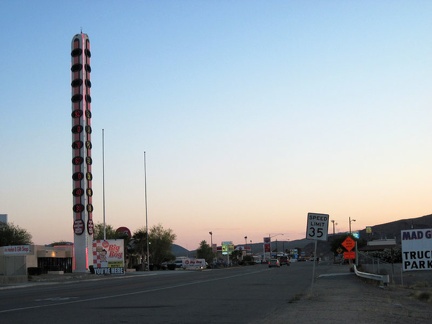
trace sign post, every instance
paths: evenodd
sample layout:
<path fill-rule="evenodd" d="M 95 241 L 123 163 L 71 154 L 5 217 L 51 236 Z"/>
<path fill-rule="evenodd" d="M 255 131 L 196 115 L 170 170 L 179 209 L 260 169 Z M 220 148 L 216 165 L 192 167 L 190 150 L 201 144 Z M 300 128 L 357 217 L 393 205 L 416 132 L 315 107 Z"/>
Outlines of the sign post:
<path fill-rule="evenodd" d="M 317 258 L 317 240 L 327 241 L 328 232 L 329 216 L 328 214 L 314 213 L 308 213 L 307 218 L 306 239 L 311 239 L 315 240 L 314 258 L 313 265 L 313 272 L 312 276 L 311 293 L 313 288 L 315 273 L 315 266 Z"/>

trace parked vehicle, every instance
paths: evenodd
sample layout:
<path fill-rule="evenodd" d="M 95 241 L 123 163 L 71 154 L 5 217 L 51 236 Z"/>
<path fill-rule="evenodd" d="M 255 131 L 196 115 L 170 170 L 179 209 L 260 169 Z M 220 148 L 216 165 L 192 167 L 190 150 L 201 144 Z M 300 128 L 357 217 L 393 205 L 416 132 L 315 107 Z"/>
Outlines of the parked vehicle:
<path fill-rule="evenodd" d="M 284 265 L 290 266 L 290 259 L 286 256 L 281 256 L 280 258 L 279 256 L 279 261 L 281 266 Z"/>
<path fill-rule="evenodd" d="M 269 268 L 274 267 L 280 267 L 280 263 L 278 259 L 270 259 L 269 263 L 268 264 Z"/>
<path fill-rule="evenodd" d="M 182 258 L 178 258 L 180 259 L 176 259 L 172 264 L 175 266 L 170 267 L 169 265 L 168 267 L 169 269 L 173 268 L 174 269 L 195 270 L 201 270 L 206 268 L 208 264 L 206 263 L 205 259 Z"/>
<path fill-rule="evenodd" d="M 178 259 L 174 261 L 175 267 L 176 268 L 182 268 L 183 263 L 183 259 Z"/>

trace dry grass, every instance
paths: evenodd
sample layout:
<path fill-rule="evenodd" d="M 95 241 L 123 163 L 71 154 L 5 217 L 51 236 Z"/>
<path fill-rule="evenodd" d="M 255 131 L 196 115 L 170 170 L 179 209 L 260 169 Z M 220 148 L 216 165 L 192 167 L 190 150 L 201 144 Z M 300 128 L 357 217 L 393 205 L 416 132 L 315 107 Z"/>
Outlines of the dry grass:
<path fill-rule="evenodd" d="M 430 291 L 416 291 L 413 293 L 411 295 L 412 298 L 425 302 L 427 302 L 432 303 L 432 290 Z"/>
<path fill-rule="evenodd" d="M 288 301 L 288 303 L 292 303 L 297 302 L 300 300 L 301 300 L 302 296 L 302 294 L 296 294 L 293 298 Z"/>
<path fill-rule="evenodd" d="M 409 287 L 415 291 L 410 295 L 414 298 L 421 301 L 432 303 L 432 287 L 431 287 L 429 282 L 425 281 L 419 281 Z"/>

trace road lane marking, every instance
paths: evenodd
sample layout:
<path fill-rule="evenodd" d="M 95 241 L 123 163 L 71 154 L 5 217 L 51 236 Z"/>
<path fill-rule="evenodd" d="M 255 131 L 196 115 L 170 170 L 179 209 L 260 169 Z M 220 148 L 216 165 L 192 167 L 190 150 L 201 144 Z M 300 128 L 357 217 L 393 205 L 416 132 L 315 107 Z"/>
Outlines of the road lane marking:
<path fill-rule="evenodd" d="M 337 273 L 323 274 L 319 275 L 318 278 L 327 277 L 342 276 L 348 275 L 352 275 L 355 273 L 350 273 L 346 272 L 348 273 Z"/>
<path fill-rule="evenodd" d="M 3 313 L 21 311 L 26 310 L 43 308 L 52 307 L 63 305 L 73 304 L 85 302 L 89 302 L 109 299 L 148 293 L 182 287 L 194 285 L 203 283 L 212 282 L 229 279 L 237 277 L 245 276 L 262 272 L 270 270 L 266 269 L 264 270 L 254 271 L 246 273 L 235 274 L 228 276 L 218 278 L 214 278 L 205 280 L 201 280 L 180 284 L 164 287 L 150 289 L 138 291 L 127 293 L 104 296 L 82 299 L 78 299 L 80 297 L 74 297 L 78 300 L 72 300 L 61 302 L 56 302 L 51 304 L 43 305 L 39 305 L 24 307 L 2 310 L 0 310 L 0 314 Z"/>

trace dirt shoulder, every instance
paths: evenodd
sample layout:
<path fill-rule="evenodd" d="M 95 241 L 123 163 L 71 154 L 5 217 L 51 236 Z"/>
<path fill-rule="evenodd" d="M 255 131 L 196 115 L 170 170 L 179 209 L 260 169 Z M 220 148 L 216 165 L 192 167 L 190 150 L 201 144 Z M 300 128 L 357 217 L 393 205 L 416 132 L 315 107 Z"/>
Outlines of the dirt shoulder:
<path fill-rule="evenodd" d="M 302 323 L 312 322 L 317 323 L 346 323 L 353 320 L 357 323 L 430 323 L 432 316 L 432 301 L 427 293 L 429 301 L 422 301 L 418 299 L 423 290 L 431 292 L 430 288 L 418 288 L 414 289 L 397 286 L 380 287 L 378 283 L 364 280 L 347 271 L 349 269 L 331 265 L 317 267 L 317 277 L 312 290 L 305 291 L 302 295 L 288 302 L 285 308 L 277 311 L 275 315 L 260 323 L 287 323 L 291 322 Z"/>
<path fill-rule="evenodd" d="M 46 274 L 31 276 L 29 276 L 29 282 L 54 282 L 75 281 L 86 280 L 90 279 L 94 279 L 98 278 L 96 275 L 88 273 L 66 273 L 64 274 Z"/>

